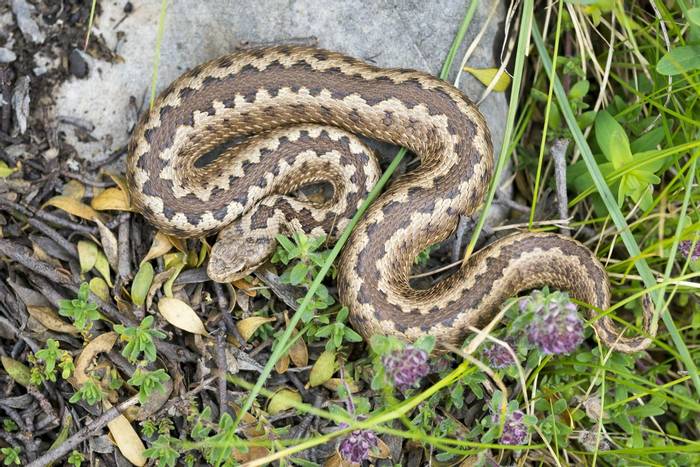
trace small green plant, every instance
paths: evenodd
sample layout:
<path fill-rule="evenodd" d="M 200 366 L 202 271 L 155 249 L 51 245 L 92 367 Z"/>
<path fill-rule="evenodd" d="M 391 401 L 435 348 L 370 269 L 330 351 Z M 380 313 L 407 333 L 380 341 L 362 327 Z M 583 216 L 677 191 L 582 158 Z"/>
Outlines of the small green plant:
<path fill-rule="evenodd" d="M 163 339 L 167 336 L 164 332 L 152 328 L 154 321 L 154 317 L 149 315 L 142 320 L 138 327 L 126 327 L 119 324 L 114 326 L 114 331 L 120 335 L 120 340 L 125 341 L 126 345 L 121 354 L 128 359 L 130 363 L 136 363 L 143 356 L 147 362 L 154 362 L 157 356 L 156 347 L 154 343 L 154 339 Z"/>
<path fill-rule="evenodd" d="M 274 263 L 280 263 L 287 266 L 280 277 L 282 283 L 309 288 L 329 254 L 329 250 L 317 251 L 325 242 L 325 237 L 308 237 L 303 233 L 296 232 L 291 238 L 280 235 L 276 237 L 279 245 L 271 260 Z M 311 321 L 315 310 L 323 310 L 336 303 L 334 299 L 322 283 L 317 290 L 313 300 L 302 319 L 305 322 Z"/>
<path fill-rule="evenodd" d="M 56 371 L 59 367 L 62 370 L 61 377 L 67 379 L 71 376 L 75 368 L 72 356 L 66 351 L 60 349 L 59 342 L 53 339 L 48 339 L 46 343 L 46 348 L 37 351 L 35 355 L 36 359 L 43 364 L 43 369 L 36 365 L 32 368 L 32 382 L 35 384 L 40 384 L 42 380 L 56 382 Z"/>
<path fill-rule="evenodd" d="M 93 405 L 98 402 L 104 399 L 104 394 L 98 382 L 91 375 L 83 384 L 78 391 L 77 390 L 69 400 L 70 403 L 76 403 L 82 400 L 89 405 Z"/>
<path fill-rule="evenodd" d="M 76 299 L 66 300 L 59 301 L 59 314 L 72 319 L 76 328 L 83 332 L 87 331 L 92 327 L 92 322 L 102 318 L 95 304 L 89 302 L 89 286 L 86 282 L 81 285 Z"/>
<path fill-rule="evenodd" d="M 342 307 L 338 312 L 336 316 L 335 322 L 327 324 L 319 328 L 314 332 L 313 337 L 320 338 L 328 338 L 326 345 L 326 350 L 335 350 L 339 349 L 344 341 L 351 342 L 360 342 L 363 340 L 361 336 L 347 325 L 345 323 L 348 317 L 349 311 L 347 307 Z M 325 317 L 327 323 L 329 318 Z"/>
<path fill-rule="evenodd" d="M 171 379 L 164 369 L 160 369 L 153 371 L 148 371 L 138 366 L 133 375 L 128 381 L 128 383 L 139 388 L 139 401 L 143 404 L 155 391 L 166 392 L 162 384 Z"/>
<path fill-rule="evenodd" d="M 176 448 L 177 444 L 177 440 L 168 436 L 160 436 L 152 443 L 151 447 L 144 451 L 144 455 L 149 458 L 154 459 L 159 467 L 175 467 L 180 454 Z"/>
<path fill-rule="evenodd" d="M 75 450 L 73 450 L 69 456 L 67 460 L 67 463 L 75 467 L 80 467 L 84 461 L 85 459 L 83 455 L 79 452 Z"/>
<path fill-rule="evenodd" d="M 21 465 L 21 461 L 19 456 L 20 452 L 20 448 L 16 447 L 15 448 L 11 447 L 6 447 L 4 448 L 0 448 L 0 454 L 2 454 L 4 458 L 3 461 L 3 465 Z"/>
<path fill-rule="evenodd" d="M 8 433 L 16 431 L 19 429 L 18 425 L 12 419 L 6 418 L 7 419 L 3 419 L 2 426 L 3 424 L 3 430 Z"/>

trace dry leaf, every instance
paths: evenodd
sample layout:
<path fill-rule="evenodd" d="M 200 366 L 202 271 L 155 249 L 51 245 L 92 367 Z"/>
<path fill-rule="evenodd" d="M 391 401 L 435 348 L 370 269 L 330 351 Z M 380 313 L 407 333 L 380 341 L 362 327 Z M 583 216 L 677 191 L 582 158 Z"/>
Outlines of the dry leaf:
<path fill-rule="evenodd" d="M 172 244 L 168 236 L 159 231 L 156 234 L 150 249 L 142 261 L 142 263 L 159 257 L 169 252 L 172 248 Z"/>
<path fill-rule="evenodd" d="M 478 79 L 484 86 L 489 86 L 498 73 L 499 69 L 495 68 L 473 68 L 465 66 L 464 71 L 468 72 Z M 499 77 L 493 88 L 494 91 L 501 92 L 507 90 L 510 85 L 511 80 L 509 75 L 504 71 Z"/>
<path fill-rule="evenodd" d="M 90 280 L 89 285 L 89 290 L 105 302 L 109 302 L 110 294 L 110 289 L 106 282 L 101 277 L 95 277 Z"/>
<path fill-rule="evenodd" d="M 254 316 L 238 321 L 237 326 L 239 332 L 245 341 L 249 340 L 257 330 L 263 324 L 276 321 L 276 317 L 266 317 Z"/>
<path fill-rule="evenodd" d="M 117 240 L 115 236 L 101 221 L 96 219 L 95 222 L 97 224 L 100 235 L 102 247 L 109 264 L 114 271 L 118 270 L 118 259 L 119 257 Z"/>
<path fill-rule="evenodd" d="M 110 351 L 116 342 L 117 336 L 116 332 L 108 332 L 98 336 L 87 344 L 76 359 L 74 377 L 76 384 L 73 386 L 80 386 L 86 382 L 89 378 L 86 373 L 88 367 L 93 359 L 100 353 Z"/>
<path fill-rule="evenodd" d="M 99 214 L 91 207 L 71 197 L 63 195 L 59 195 L 48 200 L 42 207 L 43 208 L 47 206 L 52 206 L 62 210 L 72 215 L 88 220 L 100 219 Z"/>
<path fill-rule="evenodd" d="M 71 324 L 67 323 L 61 319 L 55 310 L 47 306 L 27 306 L 27 310 L 30 316 L 31 316 L 47 329 L 57 332 L 73 334 L 78 334 L 79 332 L 77 328 Z"/>
<path fill-rule="evenodd" d="M 110 274 L 110 268 L 109 263 L 105 255 L 102 251 L 98 251 L 95 264 L 95 268 L 103 277 L 110 287 L 113 285 L 111 281 Z"/>
<path fill-rule="evenodd" d="M 303 338 L 298 338 L 292 346 L 289 351 L 289 356 L 294 364 L 297 368 L 304 367 L 308 365 L 308 351 L 306 343 Z M 292 336 L 296 335 L 298 332 L 294 329 Z"/>
<path fill-rule="evenodd" d="M 74 199 L 80 202 L 85 195 L 85 187 L 82 183 L 77 180 L 69 180 L 63 187 L 62 191 L 63 195 Z"/>
<path fill-rule="evenodd" d="M 154 296 L 163 284 L 169 280 L 169 279 L 175 271 L 174 269 L 170 269 L 157 274 L 154 278 L 148 292 L 146 299 L 146 309 L 151 309 L 152 304 Z"/>
<path fill-rule="evenodd" d="M 174 246 L 179 252 L 187 254 L 187 249 L 186 245 L 185 240 L 177 237 L 171 236 L 167 236 L 172 246 Z"/>
<path fill-rule="evenodd" d="M 26 387 L 31 384 L 31 369 L 20 362 L 9 357 L 4 356 L 0 356 L 0 361 L 8 375 L 16 382 Z"/>
<path fill-rule="evenodd" d="M 91 202 L 92 208 L 99 211 L 108 210 L 130 211 L 129 199 L 126 193 L 119 188 L 112 187 L 106 189 L 93 198 Z"/>
<path fill-rule="evenodd" d="M 123 456 L 133 464 L 137 466 L 141 466 L 145 465 L 146 461 L 144 454 L 145 448 L 139 436 L 125 416 L 120 414 L 114 419 L 108 423 L 108 428 L 113 439 Z M 104 411 L 108 410 L 113 406 L 107 401 L 103 401 Z"/>
<path fill-rule="evenodd" d="M 290 361 L 289 355 L 287 354 L 286 354 L 281 357 L 278 360 L 275 365 L 275 369 L 278 374 L 284 374 L 288 369 Z"/>
<path fill-rule="evenodd" d="M 319 357 L 310 371 L 309 380 L 309 387 L 315 387 L 321 385 L 330 379 L 335 371 L 335 361 L 336 355 L 334 350 L 325 350 Z"/>
<path fill-rule="evenodd" d="M 78 252 L 81 271 L 81 274 L 84 274 L 90 271 L 94 267 L 97 260 L 98 253 L 98 249 L 96 244 L 90 241 L 80 240 L 77 245 Z"/>
<path fill-rule="evenodd" d="M 253 286 L 244 279 L 238 279 L 232 282 L 232 284 L 238 289 L 242 291 L 247 295 L 251 297 L 255 297 L 257 295 L 257 291 L 255 290 L 251 290 Z"/>
<path fill-rule="evenodd" d="M 275 392 L 275 393 L 270 399 L 267 407 L 267 411 L 270 415 L 274 415 L 292 408 L 298 403 L 302 402 L 302 396 L 297 391 L 287 388 L 283 388 Z"/>
<path fill-rule="evenodd" d="M 208 335 L 202 321 L 194 311 L 188 304 L 177 298 L 163 297 L 158 303 L 158 309 L 161 314 L 169 323 L 178 328 L 194 334 Z"/>
<path fill-rule="evenodd" d="M 337 391 L 338 387 L 343 386 L 343 381 L 339 378 L 331 378 L 322 384 L 323 386 L 328 389 L 333 391 Z M 351 393 L 356 393 L 360 391 L 361 387 L 353 380 L 346 378 L 345 382 L 347 386 Z"/>

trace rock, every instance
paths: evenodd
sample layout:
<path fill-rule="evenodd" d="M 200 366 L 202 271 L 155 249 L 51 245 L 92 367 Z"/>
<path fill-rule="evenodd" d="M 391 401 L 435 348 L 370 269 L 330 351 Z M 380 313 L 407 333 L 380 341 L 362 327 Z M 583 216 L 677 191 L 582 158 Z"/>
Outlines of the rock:
<path fill-rule="evenodd" d="M 438 73 L 469 4 L 469 0 L 437 0 L 429 2 L 414 0 L 396 0 L 380 2 L 364 2 L 360 0 L 329 0 L 321 5 L 313 0 L 298 0 L 292 3 L 282 0 L 212 0 L 205 2 L 169 2 L 160 56 L 157 91 L 161 91 L 182 72 L 202 62 L 232 51 L 237 44 L 248 43 L 288 42 L 293 39 L 317 37 L 319 46 L 346 53 L 382 66 L 417 68 L 434 74 Z M 81 156 L 90 159 L 100 159 L 128 142 L 127 119 L 130 97 L 135 96 L 138 104 L 147 106 L 150 87 L 161 0 L 133 2 L 133 11 L 124 19 L 127 1 L 102 2 L 103 10 L 95 24 L 108 46 L 124 59 L 123 63 L 107 63 L 90 59 L 91 73 L 84 80 L 68 80 L 56 92 L 58 115 L 80 117 L 97 125 L 92 135 L 99 141 L 80 143 L 69 126 L 64 127 L 68 142 L 75 146 Z M 472 67 L 497 66 L 493 55 L 501 50 L 497 38 L 505 7 L 499 3 L 497 12 L 468 63 Z M 496 148 L 500 147 L 507 105 L 504 93 L 492 93 L 480 106 L 490 124 Z M 461 57 L 484 24 L 492 1 L 480 3 L 463 44 L 457 54 L 450 80 L 454 80 Z M 463 73 L 460 87 L 474 99 L 479 99 L 485 87 L 469 75 Z"/>
<path fill-rule="evenodd" d="M 30 98 L 29 93 L 31 80 L 29 76 L 23 76 L 16 81 L 13 91 L 12 98 L 12 107 L 15 112 L 15 121 L 20 134 L 24 134 L 27 128 L 27 120 L 29 116 L 29 110 Z"/>
<path fill-rule="evenodd" d="M 25 0 L 12 0 L 12 9 L 16 19 L 18 27 L 26 38 L 31 41 L 38 44 L 44 43 L 45 35 L 41 30 L 38 23 L 34 18 L 36 15 L 36 8 Z"/>
<path fill-rule="evenodd" d="M 71 74 L 77 78 L 81 79 L 86 77 L 88 74 L 88 65 L 83 55 L 83 53 L 76 49 L 73 49 L 69 56 L 69 69 Z"/>
<path fill-rule="evenodd" d="M 13 62 L 17 58 L 15 53 L 11 50 L 7 48 L 3 47 L 0 47 L 0 63 L 8 63 Z"/>

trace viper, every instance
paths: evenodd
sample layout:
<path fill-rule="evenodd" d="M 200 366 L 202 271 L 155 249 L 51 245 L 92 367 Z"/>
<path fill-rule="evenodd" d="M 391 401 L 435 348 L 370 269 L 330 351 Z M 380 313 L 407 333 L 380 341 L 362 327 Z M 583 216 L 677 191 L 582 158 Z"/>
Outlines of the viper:
<path fill-rule="evenodd" d="M 575 298 L 592 306 L 589 317 L 600 339 L 612 348 L 629 353 L 649 346 L 650 307 L 644 310 L 645 335 L 624 336 L 607 315 L 597 316 L 610 306 L 610 290 L 606 272 L 592 252 L 573 239 L 552 233 L 517 233 L 497 240 L 471 256 L 457 271 L 424 290 L 412 287 L 409 280 L 415 257 L 427 247 L 446 239 L 456 228 L 460 215 L 472 215 L 482 202 L 493 171 L 493 152 L 489 129 L 480 111 L 461 91 L 434 76 L 414 70 L 379 68 L 341 54 L 308 47 L 281 46 L 240 51 L 197 66 L 174 81 L 141 119 L 132 136 L 127 158 L 127 178 L 133 207 L 163 233 L 180 237 L 200 237 L 218 234 L 206 269 L 214 281 L 227 282 L 250 274 L 274 253 L 277 235 L 297 232 L 336 239 L 377 181 L 381 171 L 373 153 L 360 136 L 405 147 L 420 158 L 419 167 L 399 177 L 377 199 L 355 227 L 339 259 L 337 277 L 340 301 L 349 308 L 351 324 L 366 338 L 379 333 L 411 341 L 427 334 L 435 336 L 438 343 L 460 344 L 472 326 L 484 325 L 507 299 L 525 290 L 546 286 L 567 291 Z M 311 200 L 299 194 L 300 187 L 324 183 L 333 190 L 326 201 Z"/>

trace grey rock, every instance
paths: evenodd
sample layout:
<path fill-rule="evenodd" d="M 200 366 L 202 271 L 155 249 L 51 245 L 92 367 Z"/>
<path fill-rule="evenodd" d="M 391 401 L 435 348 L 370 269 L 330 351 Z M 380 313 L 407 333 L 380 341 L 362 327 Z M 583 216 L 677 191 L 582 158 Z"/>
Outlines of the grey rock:
<path fill-rule="evenodd" d="M 69 69 L 72 75 L 80 79 L 85 78 L 88 74 L 88 66 L 83 54 L 83 53 L 76 49 L 73 49 L 69 56 Z"/>
<path fill-rule="evenodd" d="M 15 53 L 11 50 L 7 48 L 3 47 L 0 47 L 0 63 L 9 63 L 14 61 L 17 57 Z"/>
<path fill-rule="evenodd" d="M 36 16 L 36 8 L 25 0 L 12 0 L 12 9 L 16 19 L 18 27 L 26 38 L 32 42 L 40 44 L 44 42 L 45 38 L 45 34 L 41 30 L 37 22 L 34 17 Z"/>
<path fill-rule="evenodd" d="M 360 0 L 211 0 L 206 2 L 170 2 L 167 13 L 156 88 L 159 92 L 184 71 L 202 62 L 232 51 L 238 45 L 249 43 L 287 42 L 300 38 L 317 38 L 320 47 L 339 51 L 382 66 L 414 68 L 438 74 L 470 0 L 387 0 L 379 2 L 364 2 Z M 87 57 L 89 72 L 85 79 L 68 81 L 57 91 L 57 114 L 64 116 L 75 116 L 92 122 L 96 128 L 92 135 L 98 142 L 80 143 L 69 126 L 63 127 L 69 143 L 75 146 L 81 156 L 90 159 L 101 159 L 128 142 L 129 99 L 133 96 L 147 107 L 161 2 L 156 0 L 133 1 L 133 11 L 125 16 L 126 1 L 102 2 L 103 11 L 96 23 L 96 32 L 124 59 L 123 63 L 109 64 Z M 498 49 L 499 23 L 503 20 L 504 6 L 498 2 L 497 12 L 468 63 L 472 67 L 497 67 L 493 51 Z M 502 138 L 507 105 L 504 93 L 492 93 L 479 105 L 490 126 L 497 151 Z M 484 24 L 493 0 L 480 3 L 449 78 L 454 81 L 457 66 L 467 47 Z M 460 86 L 472 99 L 478 100 L 486 87 L 466 73 L 461 77 Z M 116 38 L 119 32 L 123 32 L 123 39 Z"/>

